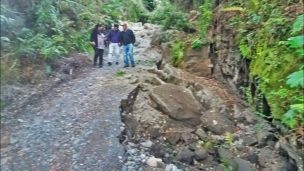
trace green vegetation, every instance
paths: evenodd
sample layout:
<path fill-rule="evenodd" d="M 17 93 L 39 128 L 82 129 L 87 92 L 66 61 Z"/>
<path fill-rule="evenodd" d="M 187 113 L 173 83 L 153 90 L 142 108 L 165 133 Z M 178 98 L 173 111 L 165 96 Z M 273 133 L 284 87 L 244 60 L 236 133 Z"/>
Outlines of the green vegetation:
<path fill-rule="evenodd" d="M 182 63 L 184 59 L 184 52 L 185 46 L 184 42 L 179 41 L 175 41 L 172 46 L 171 51 L 171 62 L 173 66 L 177 67 L 182 64 Z"/>
<path fill-rule="evenodd" d="M 214 0 L 208 0 L 203 2 L 198 9 L 201 14 L 197 22 L 199 33 L 198 37 L 192 38 L 191 48 L 198 49 L 208 41 L 208 32 L 211 28 L 212 22 L 216 20 L 214 17 L 216 11 L 226 13 L 230 16 L 230 25 L 236 33 L 236 41 L 242 56 L 250 61 L 250 78 L 258 83 L 258 90 L 254 98 L 249 88 L 246 88 L 245 93 L 248 99 L 252 105 L 257 106 L 257 113 L 264 117 L 270 118 L 262 113 L 263 109 L 262 100 L 263 102 L 264 95 L 271 109 L 271 118 L 279 120 L 287 126 L 293 129 L 304 126 L 304 64 L 304 37 L 303 33 L 304 19 L 304 15 L 299 12 L 295 13 L 296 6 L 300 7 L 302 3 L 297 0 L 285 1 L 287 2 L 266 0 L 264 1 L 254 0 L 244 1 L 246 0 L 228 1 L 225 2 L 214 12 Z M 174 66 L 178 66 L 183 62 L 185 45 L 180 40 L 173 43 L 171 50 L 171 60 Z M 159 11 L 155 14 L 160 18 L 156 20 L 163 21 L 166 13 L 171 13 L 170 8 L 176 8 L 165 5 L 161 5 L 163 12 Z M 169 28 L 170 24 L 160 22 L 159 24 L 168 25 L 164 28 Z M 217 35 L 216 38 L 221 38 L 221 35 Z"/>
<path fill-rule="evenodd" d="M 251 60 L 250 67 L 251 75 L 258 78 L 259 88 L 266 98 L 271 108 L 273 118 L 278 119 L 291 128 L 295 128 L 304 125 L 303 88 L 303 61 L 303 44 L 304 39 L 303 32 L 303 14 L 294 19 L 288 17 L 285 7 L 292 4 L 292 2 L 286 2 L 284 3 L 270 0 L 262 1 L 255 0 L 245 1 L 240 0 L 237 4 L 234 0 L 231 4 L 227 4 L 228 8 L 238 9 L 242 14 L 231 18 L 231 25 L 237 29 L 239 48 L 243 56 Z"/>
<path fill-rule="evenodd" d="M 225 171 L 234 171 L 235 170 L 232 165 L 230 160 L 228 159 L 224 159 L 226 158 L 222 159 L 221 160 L 221 164 L 220 164 L 224 170 Z"/>
<path fill-rule="evenodd" d="M 214 0 L 206 0 L 202 2 L 200 2 L 198 9 L 198 10 L 200 13 L 200 14 L 196 22 L 198 29 L 198 33 L 197 38 L 193 39 L 191 43 L 191 48 L 196 50 L 200 50 L 202 47 L 203 46 L 207 44 L 210 40 L 208 40 L 208 30 L 209 30 L 213 20 L 213 14 Z"/>
<path fill-rule="evenodd" d="M 201 14 L 198 20 L 199 30 L 200 36 L 202 40 L 206 41 L 207 37 L 207 35 L 208 29 L 211 24 L 212 18 L 213 20 L 213 8 L 214 0 L 205 0 L 203 4 L 199 7 L 199 10 Z"/>
<path fill-rule="evenodd" d="M 117 76 L 115 77 L 123 77 L 126 73 L 126 72 L 122 70 L 118 70 L 115 75 Z"/>
<path fill-rule="evenodd" d="M 182 11 L 175 6 L 176 5 L 171 4 L 167 1 L 162 1 L 156 8 L 152 13 L 150 17 L 150 22 L 157 24 L 163 25 L 164 27 L 164 29 L 172 29 L 174 28 L 180 30 L 186 29 L 190 27 L 190 24 L 187 18 L 187 14 Z"/>
<path fill-rule="evenodd" d="M 198 50 L 202 48 L 203 42 L 202 43 L 201 39 L 197 38 L 195 39 L 191 42 L 191 48 L 194 49 Z"/>
<path fill-rule="evenodd" d="M 228 132 L 226 132 L 224 136 L 225 136 L 225 144 L 229 146 L 230 147 L 234 146 L 233 145 L 233 141 L 234 137 L 233 134 L 232 134 Z"/>
<path fill-rule="evenodd" d="M 241 90 L 245 97 L 247 103 L 251 106 L 255 105 L 254 104 L 254 100 L 250 90 L 250 87 L 241 87 Z"/>
<path fill-rule="evenodd" d="M 216 146 L 216 142 L 212 139 L 205 139 L 207 140 L 202 140 L 198 141 L 198 146 L 202 147 L 202 148 L 207 150 L 214 149 Z"/>
<path fill-rule="evenodd" d="M 153 11 L 155 9 L 156 5 L 155 1 L 153 0 L 143 0 L 143 3 L 145 7 L 148 11 Z"/>
<path fill-rule="evenodd" d="M 89 42 L 90 33 L 93 27 L 98 23 L 102 23 L 108 26 L 121 19 L 134 21 L 145 20 L 147 11 L 144 6 L 141 0 L 110 0 L 106 2 L 91 0 L 86 1 L 80 0 L 73 1 L 69 0 L 56 1 L 54 0 L 35 0 L 33 1 L 28 1 L 12 3 L 1 3 L 1 54 L 2 58 L 1 63 L 1 79 L 2 83 L 17 80 L 19 73 L 23 74 L 24 67 L 29 67 L 36 64 L 40 66 L 55 59 L 67 56 L 74 52 L 79 52 L 92 53 L 93 50 Z M 52 69 L 47 69 L 46 75 L 50 75 L 48 73 Z M 15 4 L 14 6 L 9 4 Z"/>

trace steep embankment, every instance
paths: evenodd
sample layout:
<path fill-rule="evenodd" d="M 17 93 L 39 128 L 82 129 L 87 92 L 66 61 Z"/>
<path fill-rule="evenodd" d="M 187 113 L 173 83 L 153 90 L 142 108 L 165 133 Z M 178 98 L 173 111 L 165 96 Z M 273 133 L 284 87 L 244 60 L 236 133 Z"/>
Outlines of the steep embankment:
<path fill-rule="evenodd" d="M 302 164 L 301 153 L 296 151 L 283 139 L 279 139 L 276 128 L 272 127 L 268 122 L 258 117 L 236 96 L 230 93 L 226 86 L 221 84 L 215 80 L 196 76 L 181 70 L 172 67 L 166 63 L 162 69 L 152 69 L 135 75 L 139 80 L 138 86 L 128 97 L 128 99 L 122 101 L 122 119 L 126 126 L 120 141 L 126 146 L 126 162 L 123 168 L 133 170 L 147 169 L 151 167 L 160 170 L 178 170 L 177 168 L 184 170 L 224 170 L 226 169 L 244 171 L 245 170 L 301 170 Z"/>

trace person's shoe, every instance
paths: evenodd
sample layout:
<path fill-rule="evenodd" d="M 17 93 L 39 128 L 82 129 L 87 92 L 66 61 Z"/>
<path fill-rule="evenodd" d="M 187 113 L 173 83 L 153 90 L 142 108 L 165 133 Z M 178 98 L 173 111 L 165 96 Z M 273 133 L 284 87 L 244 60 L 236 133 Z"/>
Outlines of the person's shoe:
<path fill-rule="evenodd" d="M 116 65 L 120 64 L 118 63 L 120 62 L 116 62 Z"/>
<path fill-rule="evenodd" d="M 129 67 L 129 65 L 124 65 L 124 69 L 125 68 Z"/>
<path fill-rule="evenodd" d="M 130 66 L 135 67 L 134 63 L 133 65 Z"/>
<path fill-rule="evenodd" d="M 99 68 L 102 68 L 104 66 L 100 65 L 99 64 Z"/>
<path fill-rule="evenodd" d="M 113 64 L 110 62 L 108 62 L 108 66 L 111 66 Z"/>

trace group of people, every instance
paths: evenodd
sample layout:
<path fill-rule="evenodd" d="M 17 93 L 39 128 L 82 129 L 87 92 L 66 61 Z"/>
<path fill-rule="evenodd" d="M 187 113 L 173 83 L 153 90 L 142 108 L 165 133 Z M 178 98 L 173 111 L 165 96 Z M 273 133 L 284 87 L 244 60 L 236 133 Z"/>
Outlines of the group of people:
<path fill-rule="evenodd" d="M 135 41 L 135 36 L 132 30 L 128 28 L 127 24 L 123 24 L 122 27 L 123 27 L 123 31 L 119 31 L 119 26 L 118 24 L 114 24 L 113 28 L 111 29 L 109 33 L 105 33 L 105 29 L 104 25 L 100 24 L 97 24 L 93 30 L 91 34 L 91 43 L 94 48 L 95 52 L 94 59 L 94 66 L 97 66 L 97 62 L 99 59 L 99 67 L 103 67 L 103 58 L 104 50 L 108 44 L 109 46 L 108 61 L 108 65 L 110 66 L 115 63 L 117 65 L 119 64 L 119 60 L 121 45 L 123 48 L 124 62 L 124 66 L 125 68 L 130 66 L 135 67 L 135 64 L 133 54 L 133 49 Z"/>

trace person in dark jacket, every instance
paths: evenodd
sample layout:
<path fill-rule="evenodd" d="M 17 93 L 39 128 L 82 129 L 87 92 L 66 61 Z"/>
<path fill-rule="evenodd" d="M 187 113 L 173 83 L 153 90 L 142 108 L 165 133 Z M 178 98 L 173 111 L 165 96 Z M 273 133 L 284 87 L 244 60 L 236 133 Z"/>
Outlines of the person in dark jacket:
<path fill-rule="evenodd" d="M 93 47 L 95 51 L 94 60 L 94 67 L 95 65 L 96 67 L 98 58 L 99 58 L 99 67 L 101 68 L 103 65 L 103 55 L 105 46 L 106 36 L 102 33 L 104 30 L 104 26 L 101 24 L 97 24 L 93 30 L 92 31 L 90 40 Z"/>
<path fill-rule="evenodd" d="M 135 64 L 133 54 L 133 50 L 134 44 L 136 40 L 135 41 L 135 36 L 132 30 L 128 29 L 128 28 L 127 24 L 123 24 L 123 31 L 121 33 L 121 37 L 120 41 L 123 46 L 124 56 L 124 67 L 129 67 L 129 62 L 130 62 L 132 67 L 135 67 Z"/>
<path fill-rule="evenodd" d="M 112 59 L 113 55 L 115 58 L 115 62 L 117 66 L 119 63 L 120 49 L 120 45 L 119 47 L 121 33 L 119 29 L 119 25 L 118 24 L 114 24 L 114 26 L 109 33 L 107 37 L 107 39 L 110 43 L 109 44 L 108 63 L 109 67 L 112 63 Z"/>

